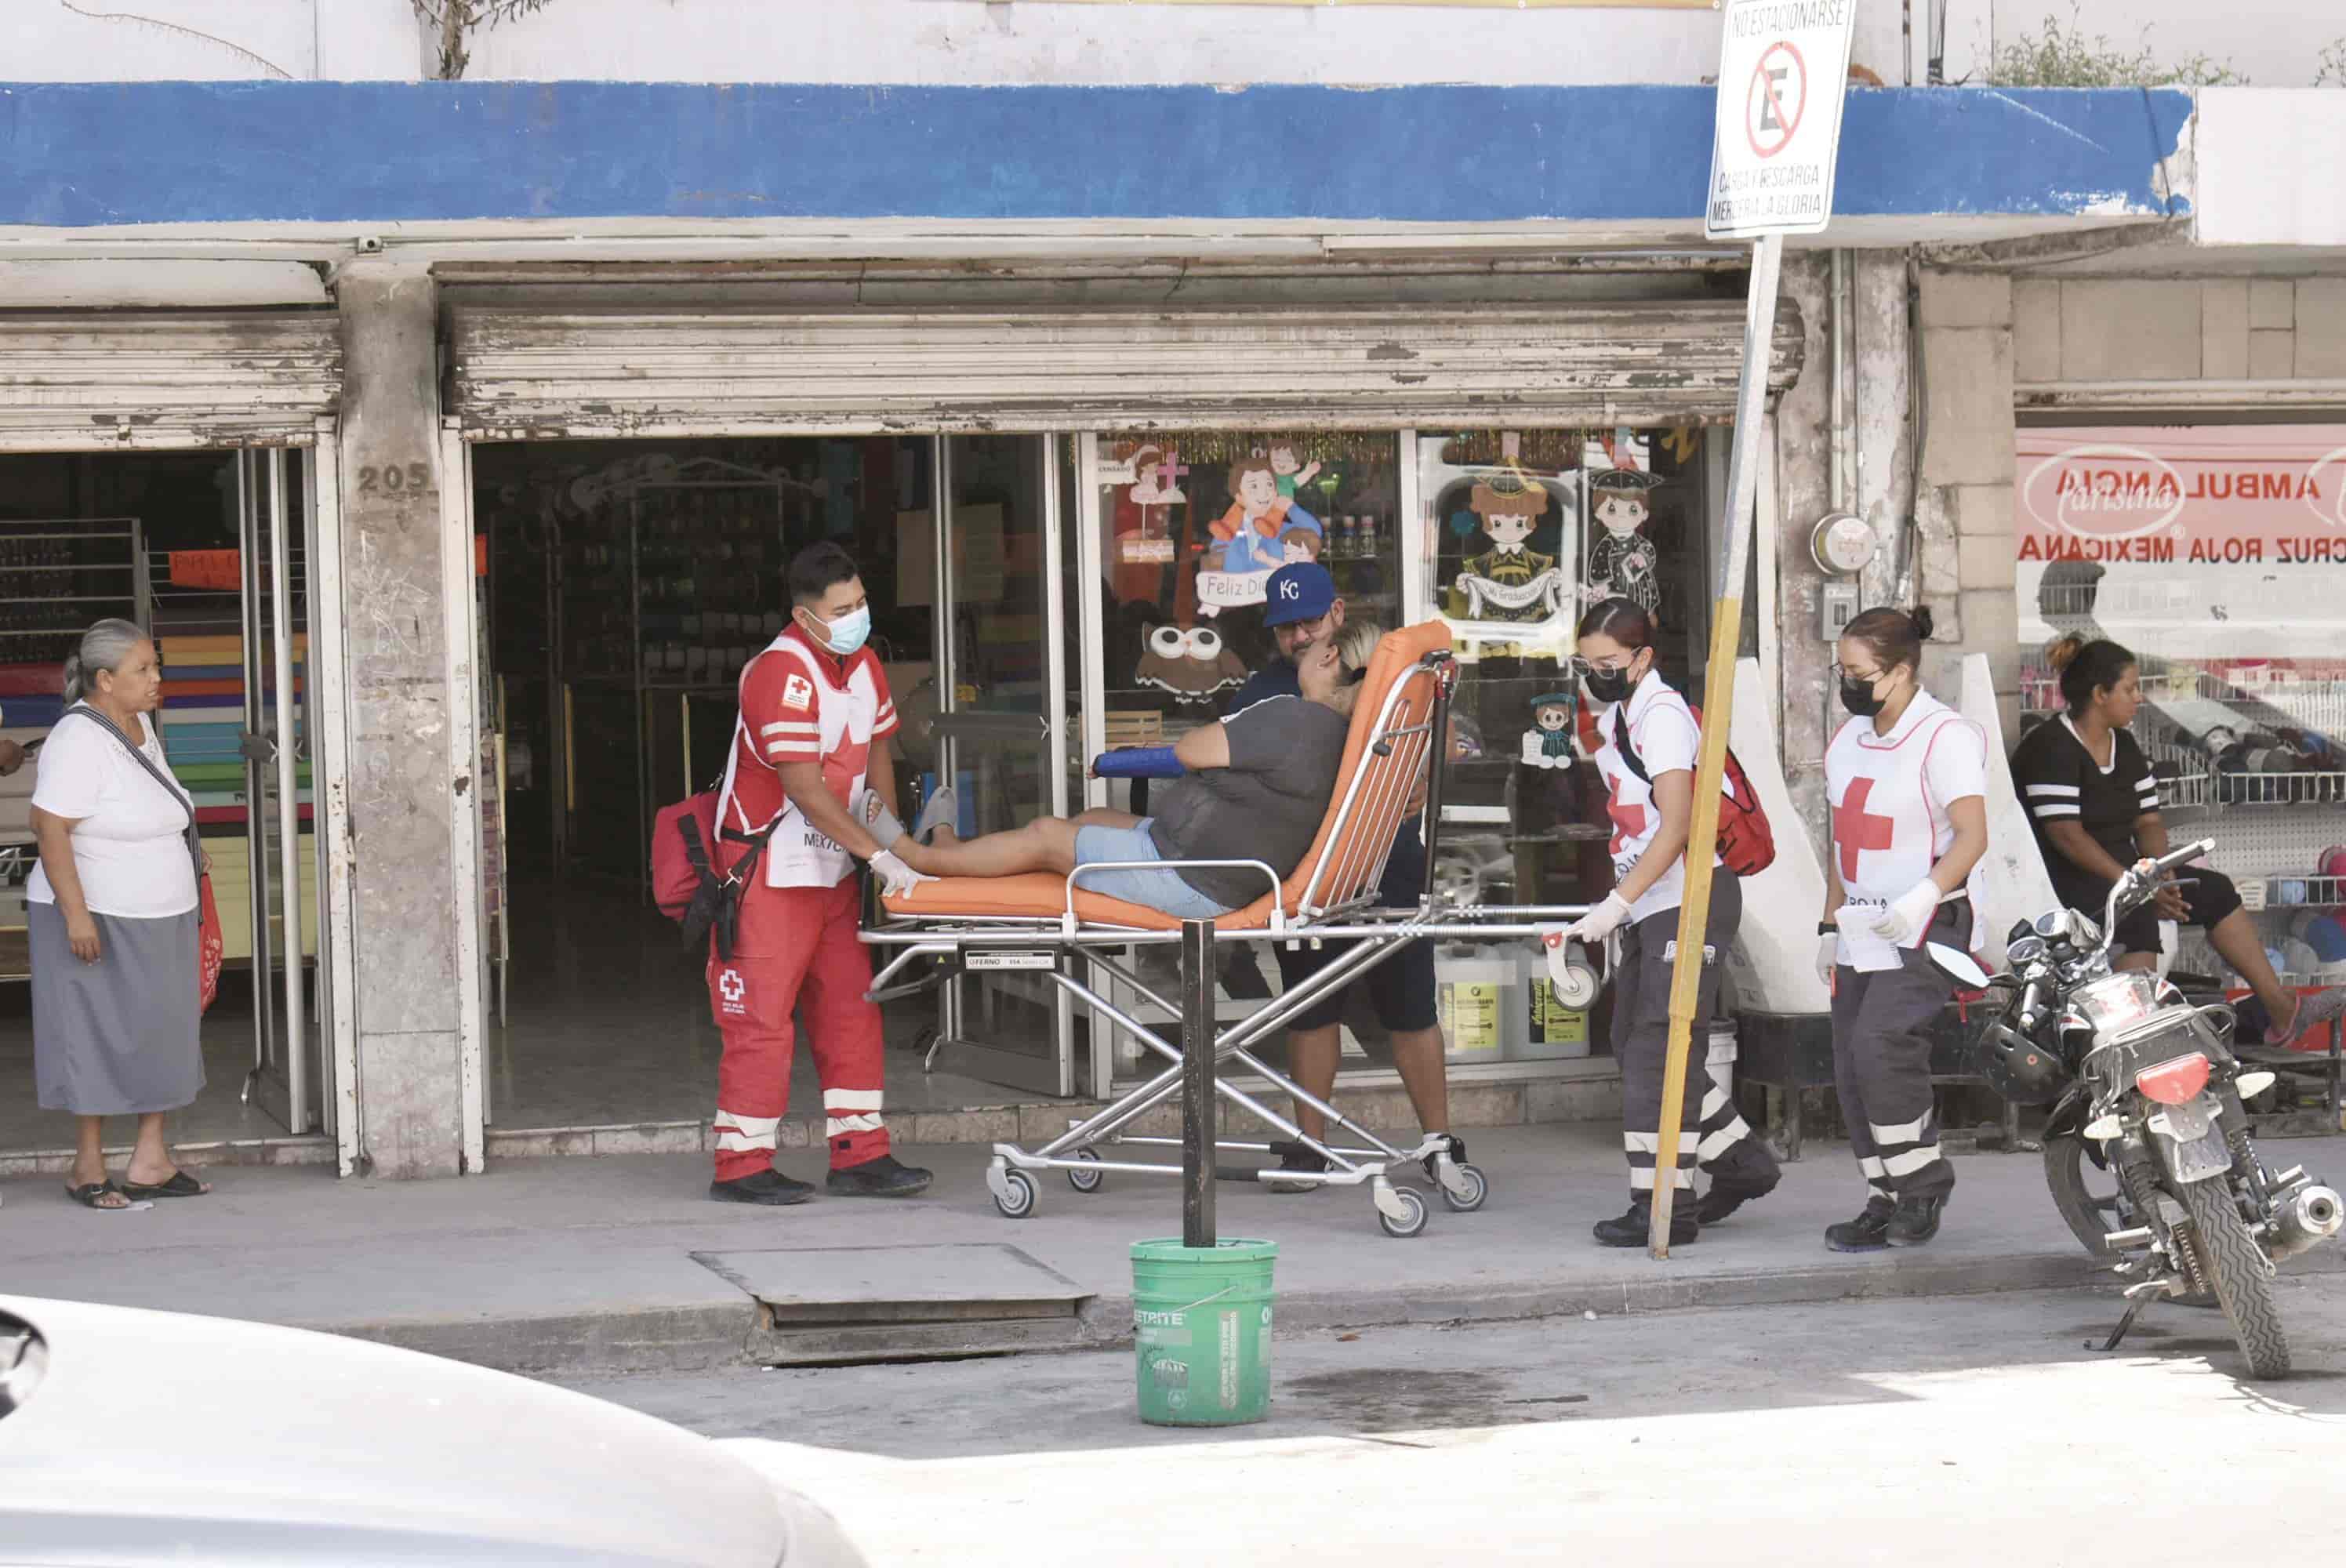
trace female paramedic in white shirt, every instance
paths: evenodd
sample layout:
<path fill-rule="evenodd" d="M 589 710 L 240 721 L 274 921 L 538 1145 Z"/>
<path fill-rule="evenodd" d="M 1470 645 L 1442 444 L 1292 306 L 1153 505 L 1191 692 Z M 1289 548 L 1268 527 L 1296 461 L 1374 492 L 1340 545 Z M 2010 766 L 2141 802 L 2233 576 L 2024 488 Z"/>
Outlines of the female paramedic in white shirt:
<path fill-rule="evenodd" d="M 1953 982 L 1930 962 L 1926 942 L 1968 952 L 1974 944 L 1974 871 L 1987 846 L 1984 734 L 1923 690 L 1919 680 L 1920 650 L 1931 629 L 1930 611 L 1876 608 L 1852 619 L 1839 643 L 1836 672 L 1841 703 L 1852 716 L 1829 744 L 1825 762 L 1832 828 L 1818 966 L 1832 993 L 1832 1034 L 1838 1094 L 1870 1196 L 1859 1217 L 1827 1227 L 1827 1246 L 1842 1253 L 1922 1245 L 1934 1237 L 1955 1174 L 1940 1151 L 1930 1075 L 1931 1029 L 1953 991 Z"/>
<path fill-rule="evenodd" d="M 1592 606 L 1577 626 L 1577 666 L 1586 695 L 1598 706 L 1595 759 L 1606 788 L 1616 888 L 1580 921 L 1545 937 L 1551 949 L 1568 940 L 1596 944 L 1620 931 L 1611 1033 L 1624 1087 L 1624 1146 L 1629 1170 L 1629 1209 L 1593 1227 L 1599 1244 L 1639 1247 L 1647 1241 L 1669 1026 L 1668 1010 L 1700 737 L 1697 719 L 1683 697 L 1656 670 L 1652 619 L 1636 601 L 1616 596 Z M 1695 1241 L 1700 1225 L 1723 1219 L 1742 1203 L 1773 1190 L 1781 1174 L 1773 1156 L 1742 1120 L 1731 1102 L 1698 1067 L 1687 1074 L 1675 1184 L 1689 1199 L 1672 1204 L 1670 1244 Z M 1692 1038 L 1706 1039 L 1721 970 L 1743 912 L 1739 879 L 1722 865 L 1714 870 Z M 1713 1180 L 1698 1208 L 1689 1198 L 1698 1161 Z"/>
<path fill-rule="evenodd" d="M 40 860 L 26 886 L 37 1103 L 78 1116 L 77 1149 L 66 1191 L 87 1207 L 119 1210 L 135 1199 L 200 1196 L 209 1187 L 176 1166 L 164 1137 L 164 1113 L 190 1104 L 204 1083 L 199 1042 L 198 875 L 190 840 L 192 801 L 169 775 L 150 715 L 161 707 L 162 680 L 155 646 L 135 624 L 111 619 L 94 624 L 65 663 L 64 695 L 69 706 L 45 739 L 30 806 Z M 108 1181 L 100 1129 L 107 1115 L 137 1115 L 138 1132 L 121 1182 Z"/>

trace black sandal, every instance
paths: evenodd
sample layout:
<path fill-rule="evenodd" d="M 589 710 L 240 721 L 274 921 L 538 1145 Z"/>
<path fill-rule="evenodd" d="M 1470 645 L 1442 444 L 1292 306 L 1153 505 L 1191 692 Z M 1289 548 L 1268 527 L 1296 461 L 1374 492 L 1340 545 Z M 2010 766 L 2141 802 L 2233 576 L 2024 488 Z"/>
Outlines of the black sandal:
<path fill-rule="evenodd" d="M 135 1200 L 168 1197 L 188 1197 L 205 1195 L 211 1190 L 208 1185 L 198 1181 L 182 1170 L 175 1170 L 173 1176 L 164 1183 L 148 1185 L 134 1183 L 126 1178 L 118 1184 L 118 1190 L 125 1196 Z"/>
<path fill-rule="evenodd" d="M 117 1205 L 104 1204 L 99 1200 L 106 1195 L 126 1196 L 111 1180 L 75 1186 L 69 1185 L 66 1189 L 69 1196 L 85 1207 L 107 1212 L 125 1212 L 131 1207 L 128 1202 Z"/>

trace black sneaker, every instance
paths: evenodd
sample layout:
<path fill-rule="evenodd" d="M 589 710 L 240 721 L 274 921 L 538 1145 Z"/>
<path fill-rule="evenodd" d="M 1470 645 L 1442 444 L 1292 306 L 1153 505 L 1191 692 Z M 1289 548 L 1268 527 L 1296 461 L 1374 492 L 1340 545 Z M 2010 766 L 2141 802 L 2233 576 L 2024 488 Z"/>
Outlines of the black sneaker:
<path fill-rule="evenodd" d="M 1826 1243 L 1830 1250 L 1845 1253 L 1856 1253 L 1883 1250 L 1889 1246 L 1886 1234 L 1891 1219 L 1899 1211 L 1891 1200 L 1876 1197 L 1870 1199 L 1864 1210 L 1855 1219 L 1829 1226 L 1825 1233 Z"/>
<path fill-rule="evenodd" d="M 1280 1155 L 1279 1169 L 1288 1171 L 1324 1173 L 1330 1168 L 1328 1159 L 1300 1144 L 1283 1142 L 1273 1145 Z M 1319 1190 L 1324 1184 L 1319 1182 L 1300 1181 L 1282 1181 L 1273 1177 L 1263 1184 L 1269 1191 L 1280 1194 L 1294 1194 Z"/>
<path fill-rule="evenodd" d="M 719 1201 L 778 1207 L 797 1205 L 808 1201 L 814 1194 L 813 1186 L 770 1168 L 729 1181 L 711 1181 L 709 1196 Z"/>
<path fill-rule="evenodd" d="M 1446 1139 L 1448 1158 L 1454 1164 L 1466 1163 L 1466 1150 L 1463 1140 L 1453 1135 L 1441 1135 Z M 1437 1156 L 1427 1156 L 1422 1163 L 1428 1179 L 1438 1187 L 1442 1185 L 1437 1167 Z"/>
<path fill-rule="evenodd" d="M 1714 1179 L 1697 1208 L 1698 1218 L 1703 1226 L 1714 1225 L 1729 1218 L 1743 1203 L 1765 1196 L 1773 1191 L 1781 1179 L 1779 1174 L 1762 1181 L 1736 1180 L 1725 1178 Z"/>
<path fill-rule="evenodd" d="M 903 1166 L 889 1154 L 856 1165 L 830 1171 L 825 1186 L 831 1196 L 893 1197 L 909 1196 L 924 1190 L 932 1184 L 933 1173 L 925 1169 Z"/>
<path fill-rule="evenodd" d="M 1928 1243 L 1938 1232 L 1943 1209 L 1949 1194 L 1940 1193 L 1925 1196 L 1902 1196 L 1887 1224 L 1884 1237 L 1889 1246 L 1898 1247 L 1916 1247 Z"/>
<path fill-rule="evenodd" d="M 1648 1196 L 1634 1195 L 1627 1210 L 1619 1217 L 1597 1221 L 1592 1230 L 1598 1244 L 1614 1247 L 1641 1247 L 1647 1245 L 1651 1227 L 1651 1207 Z M 1672 1206 L 1669 1245 L 1674 1247 L 1691 1244 L 1698 1239 L 1700 1224 L 1687 1193 Z"/>

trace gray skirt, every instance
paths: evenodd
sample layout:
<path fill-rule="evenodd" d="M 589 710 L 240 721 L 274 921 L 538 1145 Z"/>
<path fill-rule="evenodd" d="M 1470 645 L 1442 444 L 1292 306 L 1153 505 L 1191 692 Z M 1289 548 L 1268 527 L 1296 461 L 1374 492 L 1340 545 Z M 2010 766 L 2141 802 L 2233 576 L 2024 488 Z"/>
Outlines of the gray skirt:
<path fill-rule="evenodd" d="M 93 912 L 102 951 L 97 962 L 85 963 L 70 951 L 64 918 L 54 903 L 31 902 L 27 907 L 37 1103 L 44 1108 L 86 1115 L 115 1115 L 173 1110 L 191 1104 L 203 1084 L 198 968 L 198 912 L 154 919 L 130 919 Z"/>

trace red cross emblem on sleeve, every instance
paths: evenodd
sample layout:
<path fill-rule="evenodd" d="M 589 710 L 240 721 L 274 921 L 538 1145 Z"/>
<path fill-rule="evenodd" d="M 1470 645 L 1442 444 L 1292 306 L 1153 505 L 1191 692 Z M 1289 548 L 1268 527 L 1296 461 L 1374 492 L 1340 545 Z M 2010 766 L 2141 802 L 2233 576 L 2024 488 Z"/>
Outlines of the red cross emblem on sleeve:
<path fill-rule="evenodd" d="M 1859 857 L 1863 850 L 1885 850 L 1892 846 L 1895 826 L 1893 818 L 1867 814 L 1865 808 L 1875 780 L 1862 776 L 1850 781 L 1842 802 L 1833 808 L 1833 836 L 1840 851 L 1840 871 L 1844 883 L 1853 881 L 1858 873 Z"/>
<path fill-rule="evenodd" d="M 1606 807 L 1607 814 L 1616 825 L 1608 852 L 1618 855 L 1625 842 L 1643 836 L 1647 826 L 1647 813 L 1644 806 L 1635 802 L 1626 803 L 1620 799 L 1618 785 L 1617 781 L 1611 789 Z"/>

